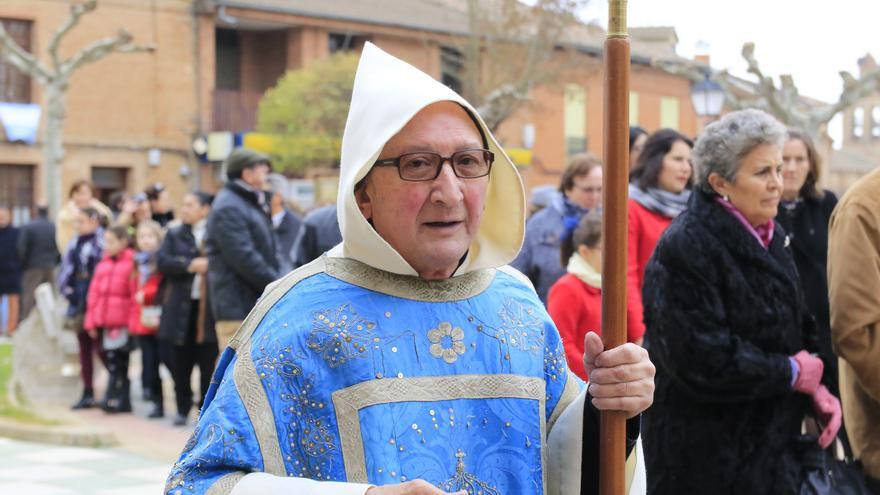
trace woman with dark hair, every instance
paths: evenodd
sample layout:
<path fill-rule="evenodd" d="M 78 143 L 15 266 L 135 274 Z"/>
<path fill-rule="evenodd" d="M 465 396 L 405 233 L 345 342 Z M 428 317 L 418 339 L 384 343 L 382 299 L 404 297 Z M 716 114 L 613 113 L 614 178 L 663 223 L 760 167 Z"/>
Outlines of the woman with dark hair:
<path fill-rule="evenodd" d="M 149 202 L 149 206 L 151 213 L 151 218 L 158 223 L 164 228 L 167 227 L 168 223 L 174 220 L 174 214 L 171 205 L 170 193 L 162 183 L 158 182 L 147 187 L 144 192 Z"/>
<path fill-rule="evenodd" d="M 0 335 L 6 334 L 10 336 L 17 326 L 19 318 L 19 303 L 22 290 L 22 267 L 16 252 L 20 234 L 20 230 L 12 224 L 12 218 L 11 209 L 4 204 L 0 204 L 0 253 L 3 253 L 0 257 L 0 300 L 5 298 L 8 306 L 5 321 L 0 321 Z"/>
<path fill-rule="evenodd" d="M 108 221 L 114 217 L 111 210 L 95 197 L 94 186 L 88 181 L 83 179 L 75 181 L 69 191 L 69 200 L 58 212 L 56 223 L 56 242 L 60 252 L 65 252 L 71 239 L 76 235 L 74 224 L 82 209 L 91 208 L 97 211 L 100 215 L 100 222 L 105 228 Z"/>
<path fill-rule="evenodd" d="M 833 393 L 839 397 L 837 382 L 837 359 L 832 349 L 831 344 L 827 273 L 828 234 L 830 217 L 837 203 L 837 197 L 831 192 L 818 188 L 820 173 L 820 158 L 811 139 L 803 132 L 789 129 L 783 151 L 783 191 L 777 220 L 789 236 L 793 257 L 796 264 L 808 309 L 816 321 L 819 332 L 819 353 L 830 366 L 835 379 L 830 388 Z"/>
<path fill-rule="evenodd" d="M 214 322 L 209 304 L 206 279 L 208 264 L 203 248 L 207 219 L 213 198 L 209 193 L 196 192 L 184 196 L 180 214 L 182 224 L 169 229 L 157 253 L 157 267 L 164 277 L 164 287 L 162 297 L 162 309 L 157 337 L 159 341 L 159 351 L 162 361 L 171 372 L 174 383 L 177 412 L 174 421 L 174 425 L 184 425 L 194 402 L 191 384 L 191 377 L 194 366 L 199 366 L 200 390 L 196 403 L 199 408 L 209 385 L 218 351 Z"/>
<path fill-rule="evenodd" d="M 649 135 L 646 130 L 639 126 L 630 126 L 629 131 L 629 161 L 630 171 L 634 170 L 638 165 L 639 158 Z"/>
<path fill-rule="evenodd" d="M 673 129 L 661 129 L 649 137 L 639 158 L 639 164 L 630 174 L 628 214 L 628 320 L 633 327 L 629 336 L 637 335 L 638 343 L 645 329 L 642 314 L 642 291 L 645 269 L 659 238 L 675 217 L 686 209 L 693 180 L 693 171 L 690 159 L 693 142 Z"/>

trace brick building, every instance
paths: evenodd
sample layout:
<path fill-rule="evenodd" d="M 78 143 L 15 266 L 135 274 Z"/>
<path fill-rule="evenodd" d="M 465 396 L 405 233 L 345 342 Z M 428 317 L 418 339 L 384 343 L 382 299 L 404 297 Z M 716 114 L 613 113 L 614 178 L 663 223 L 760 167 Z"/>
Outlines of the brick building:
<path fill-rule="evenodd" d="M 880 90 L 864 98 L 855 105 L 843 112 L 843 137 L 840 150 L 832 150 L 827 184 L 829 189 L 841 193 L 860 177 L 880 166 Z M 878 68 L 874 57 L 869 54 L 859 60 L 860 77 Z"/>
<path fill-rule="evenodd" d="M 187 189 L 186 181 L 193 177 L 190 143 L 200 129 L 198 100 L 195 96 L 195 60 L 192 3 L 185 0 L 161 0 L 146 2 L 132 1 L 102 2 L 96 11 L 83 17 L 79 26 L 70 32 L 61 45 L 61 57 L 68 57 L 78 49 L 100 38 L 114 35 L 119 28 L 126 28 L 138 43 L 152 43 L 159 47 L 154 53 L 116 54 L 80 70 L 72 78 L 67 96 L 67 116 L 64 138 L 66 156 L 61 170 L 63 195 L 75 180 L 83 178 L 92 180 L 105 198 L 111 191 L 119 189 L 141 190 L 149 183 L 162 180 L 176 197 Z M 22 210 L 42 198 L 41 154 L 38 137 L 37 145 L 0 142 L 0 200 L 15 205 L 21 218 Z M 0 16 L 7 30 L 16 32 L 29 50 L 44 59 L 51 36 L 68 17 L 68 5 L 64 2 L 41 0 L 6 0 L 0 4 Z M 9 77 L 0 78 L 0 100 L 24 103 L 42 103 L 40 85 L 6 65 L 0 73 Z M 208 40 L 213 45 L 213 34 L 210 30 Z"/>
<path fill-rule="evenodd" d="M 217 188 L 217 163 L 202 163 L 192 150 L 194 139 L 222 130 L 236 135 L 253 129 L 259 98 L 283 73 L 340 50 L 357 50 L 368 40 L 441 80 L 455 74 L 443 52 L 467 31 L 468 19 L 461 0 L 375 0 L 355 2 L 343 0 L 119 0 L 102 2 L 63 41 L 62 54 L 69 55 L 78 48 L 125 27 L 138 42 L 157 46 L 153 53 L 115 54 L 74 74 L 68 94 L 68 115 L 64 135 L 66 154 L 61 173 L 63 193 L 78 178 L 92 179 L 105 197 L 115 189 L 139 190 L 157 180 L 169 187 L 176 201 L 186 190 L 197 185 L 210 190 Z M 523 148 L 531 144 L 530 163 L 521 168 L 527 185 L 557 182 L 569 154 L 583 150 L 602 154 L 602 118 L 601 29 L 584 25 L 573 41 L 583 61 L 562 82 L 535 89 L 533 100 L 500 126 L 498 136 L 508 148 Z M 634 51 L 631 84 L 631 121 L 650 130 L 669 126 L 694 135 L 698 124 L 690 102 L 690 82 L 649 66 L 651 56 L 674 56 L 675 34 L 671 28 L 632 29 Z M 0 201 L 17 205 L 21 217 L 42 195 L 40 142 L 31 145 L 0 140 Z M 29 50 L 44 57 L 51 35 L 68 16 L 68 4 L 55 0 L 4 0 L 0 5 L 0 21 Z M 41 103 L 40 85 L 0 62 L 0 102 Z"/>

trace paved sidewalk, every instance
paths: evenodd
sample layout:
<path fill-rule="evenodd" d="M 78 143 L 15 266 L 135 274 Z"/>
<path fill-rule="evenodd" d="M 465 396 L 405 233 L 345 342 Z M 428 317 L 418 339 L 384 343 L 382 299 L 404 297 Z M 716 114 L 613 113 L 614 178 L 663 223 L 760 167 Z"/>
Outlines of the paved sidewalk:
<path fill-rule="evenodd" d="M 97 408 L 72 412 L 67 405 L 37 408 L 36 412 L 43 417 L 59 421 L 57 428 L 20 424 L 17 438 L 51 443 L 39 443 L 0 437 L 0 495 L 103 495 L 116 494 L 133 495 L 162 494 L 166 478 L 195 426 L 197 411 L 190 411 L 188 425 L 180 427 L 171 425 L 175 412 L 173 386 L 166 369 L 162 368 L 166 418 L 147 419 L 153 404 L 143 401 L 140 383 L 140 357 L 134 352 L 129 374 L 131 379 L 133 412 L 129 414 L 108 414 Z M 106 370 L 98 367 L 95 378 L 97 397 L 103 397 L 103 386 L 106 382 Z M 90 440 L 97 437 L 110 440 L 111 447 L 78 447 L 58 445 L 101 445 Z"/>
<path fill-rule="evenodd" d="M 77 447 L 60 447 L 52 445 L 24 442 L 0 438 L 0 457 L 3 461 L 0 467 L 0 494 L 31 495 L 105 495 L 115 494 L 136 495 L 157 495 L 162 493 L 166 476 L 170 470 L 171 462 L 165 462 L 129 453 L 120 449 L 97 449 Z"/>

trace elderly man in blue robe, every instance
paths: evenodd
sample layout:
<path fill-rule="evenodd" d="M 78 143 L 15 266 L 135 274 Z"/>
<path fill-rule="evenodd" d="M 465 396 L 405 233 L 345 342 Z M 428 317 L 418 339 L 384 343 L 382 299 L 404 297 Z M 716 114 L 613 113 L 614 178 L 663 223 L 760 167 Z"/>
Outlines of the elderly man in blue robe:
<path fill-rule="evenodd" d="M 591 383 L 587 386 L 568 370 L 560 336 L 527 279 L 506 264 L 515 257 L 523 239 L 525 212 L 524 190 L 516 170 L 474 109 L 462 97 L 423 73 L 367 43 L 357 70 L 349 116 L 343 138 L 338 209 L 343 242 L 334 249 L 269 286 L 223 354 L 195 430 L 168 479 L 166 494 L 252 494 L 421 495 L 460 494 L 511 495 L 596 493 L 597 488 L 598 410 L 626 410 L 630 477 L 638 473 L 638 415 L 652 403 L 654 369 L 645 350 L 631 344 L 605 351 L 596 333 L 587 334 L 585 360 Z"/>

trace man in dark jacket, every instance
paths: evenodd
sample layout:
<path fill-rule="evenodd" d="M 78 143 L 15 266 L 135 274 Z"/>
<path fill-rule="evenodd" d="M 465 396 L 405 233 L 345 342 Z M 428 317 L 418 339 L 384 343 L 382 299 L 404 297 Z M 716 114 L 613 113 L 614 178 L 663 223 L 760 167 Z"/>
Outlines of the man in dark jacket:
<path fill-rule="evenodd" d="M 20 229 L 17 247 L 18 256 L 23 272 L 23 289 L 20 319 L 26 318 L 35 304 L 34 291 L 41 283 L 54 283 L 53 271 L 60 258 L 55 240 L 56 231 L 55 226 L 48 218 L 48 207 L 40 205 L 37 209 L 37 217 L 29 222 Z"/>
<path fill-rule="evenodd" d="M 336 205 L 328 205 L 312 211 L 304 219 L 293 247 L 292 257 L 295 269 L 312 261 L 341 242 L 342 238 L 337 216 Z"/>
<path fill-rule="evenodd" d="M 208 282 L 219 348 L 223 349 L 254 305 L 266 286 L 279 277 L 277 243 L 269 215 L 271 194 L 264 190 L 270 168 L 268 157 L 248 149 L 238 148 L 231 153 L 224 163 L 229 182 L 218 192 L 208 219 L 205 249 L 209 261 Z"/>
<path fill-rule="evenodd" d="M 21 267 L 18 259 L 15 255 L 19 229 L 13 226 L 11 209 L 4 205 L 0 204 L 0 300 L 5 298 L 7 302 L 6 318 L 0 320 L 0 334 L 6 333 L 11 334 L 15 329 L 18 322 L 19 294 L 21 290 Z"/>

